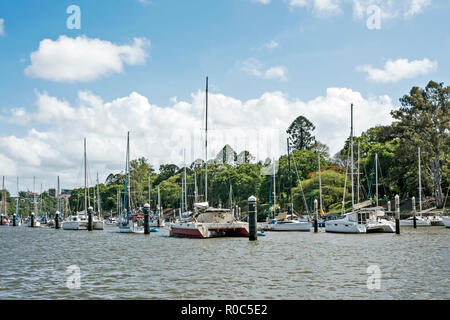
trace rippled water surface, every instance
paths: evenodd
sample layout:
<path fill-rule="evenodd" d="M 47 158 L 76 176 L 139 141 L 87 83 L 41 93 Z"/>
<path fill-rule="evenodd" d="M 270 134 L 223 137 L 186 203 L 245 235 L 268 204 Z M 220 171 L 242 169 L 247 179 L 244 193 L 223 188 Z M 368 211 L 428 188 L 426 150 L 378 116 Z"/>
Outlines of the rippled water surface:
<path fill-rule="evenodd" d="M 246 238 L 229 238 L 201 240 L 170 238 L 166 228 L 149 236 L 118 233 L 116 227 L 108 227 L 103 231 L 68 231 L 45 228 L 35 229 L 24 227 L 0 227 L 1 248 L 0 253 L 0 299 L 450 299 L 450 230 L 443 227 L 417 228 L 403 228 L 400 236 L 388 234 L 354 235 L 319 233 L 266 233 L 266 237 L 259 237 L 257 242 L 251 242 Z M 67 267 L 77 265 L 81 271 L 81 289 L 68 289 L 66 283 L 68 275 Z M 381 271 L 380 290 L 369 290 L 367 284 L 369 276 L 366 269 L 371 265 L 377 265 Z"/>

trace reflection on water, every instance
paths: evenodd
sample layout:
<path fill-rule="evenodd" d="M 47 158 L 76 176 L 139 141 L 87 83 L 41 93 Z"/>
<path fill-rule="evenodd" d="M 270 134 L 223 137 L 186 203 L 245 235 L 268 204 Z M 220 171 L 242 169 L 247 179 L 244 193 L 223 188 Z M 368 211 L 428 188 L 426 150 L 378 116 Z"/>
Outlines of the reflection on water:
<path fill-rule="evenodd" d="M 169 238 L 167 229 L 149 236 L 117 233 L 117 228 L 109 227 L 102 231 L 68 231 L 43 228 L 35 229 L 24 227 L 0 227 L 0 239 L 2 246 L 0 253 L 0 299 L 450 299 L 450 256 L 449 251 L 450 229 L 436 227 L 413 229 L 404 227 L 400 236 L 392 234 L 351 235 L 320 233 L 266 233 L 266 237 L 259 237 L 257 242 L 251 242 L 244 238 L 210 239 L 204 240 Z M 367 268 L 371 265 L 378 265 L 381 271 L 381 286 L 379 290 L 369 290 L 367 286 L 368 275 Z M 67 268 L 72 265 L 79 266 L 81 273 L 81 289 L 67 289 Z"/>

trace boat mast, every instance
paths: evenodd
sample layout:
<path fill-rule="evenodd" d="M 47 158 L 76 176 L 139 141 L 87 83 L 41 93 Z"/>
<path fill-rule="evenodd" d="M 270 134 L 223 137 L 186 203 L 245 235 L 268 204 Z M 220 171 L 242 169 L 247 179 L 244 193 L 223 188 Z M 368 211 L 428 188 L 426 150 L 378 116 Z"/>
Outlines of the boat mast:
<path fill-rule="evenodd" d="M 376 176 L 376 205 L 378 208 L 379 203 L 378 194 L 378 154 L 375 155 L 375 156 Z"/>
<path fill-rule="evenodd" d="M 352 212 L 355 204 L 354 193 L 354 159 L 353 140 L 353 102 L 351 105 L 351 135 L 350 133 L 351 141 L 351 181 L 352 201 Z"/>
<path fill-rule="evenodd" d="M 208 176 L 207 159 L 208 155 L 207 151 L 208 141 L 208 77 L 206 77 L 206 108 L 205 127 L 205 202 L 208 202 Z"/>
<path fill-rule="evenodd" d="M 97 172 L 97 203 L 98 201 L 97 205 L 98 213 L 99 217 L 101 217 L 101 202 L 99 186 L 99 177 Z"/>
<path fill-rule="evenodd" d="M 128 131 L 127 146 L 127 165 L 128 171 L 127 169 L 128 179 L 128 209 L 131 213 L 132 212 L 131 203 L 131 188 L 130 169 L 130 150 L 129 137 L 129 133 Z"/>
<path fill-rule="evenodd" d="M 357 173 L 357 203 L 359 203 L 360 199 L 360 141 L 358 138 L 358 156 Z"/>
<path fill-rule="evenodd" d="M 195 166 L 194 169 L 194 193 L 195 203 L 198 203 L 198 195 L 197 180 Z"/>
<path fill-rule="evenodd" d="M 84 189 L 85 187 L 84 194 L 85 192 L 84 206 L 85 214 L 87 214 L 88 201 L 87 196 L 88 198 L 87 191 L 87 165 L 86 146 L 86 138 L 84 138 Z"/>
<path fill-rule="evenodd" d="M 34 212 L 37 217 L 37 211 L 36 194 L 36 186 L 35 177 L 33 177 L 33 198 Z"/>
<path fill-rule="evenodd" d="M 275 218 L 276 210 L 276 180 L 275 165 L 275 161 L 273 157 L 273 173 L 272 171 L 273 177 L 273 188 L 274 204 L 274 209 L 273 218 Z"/>
<path fill-rule="evenodd" d="M 292 188 L 292 177 L 291 168 L 290 155 L 290 151 L 289 136 L 287 139 L 287 144 L 288 160 L 289 178 L 289 185 L 290 189 L 289 194 L 289 198 L 290 204 L 289 204 L 291 211 L 291 219 L 292 219 L 294 211 L 293 209 L 293 205 Z"/>
<path fill-rule="evenodd" d="M 161 200 L 160 195 L 160 187 L 158 184 L 158 190 L 157 188 L 158 192 L 158 217 L 161 217 L 161 204 L 160 206 L 161 201 L 159 200 Z"/>
<path fill-rule="evenodd" d="M 57 180 L 57 198 L 58 206 L 58 210 L 61 214 L 61 205 L 60 188 L 60 180 L 58 175 Z"/>
<path fill-rule="evenodd" d="M 126 209 L 127 201 L 127 194 L 128 176 L 128 155 L 129 135 L 129 131 L 127 134 L 127 140 L 126 159 L 125 178 L 124 192 L 124 196 L 122 208 L 124 217 L 125 219 L 127 216 L 127 207 Z"/>
<path fill-rule="evenodd" d="M 187 180 L 186 163 L 186 149 L 184 149 L 184 199 L 185 211 L 189 210 L 188 209 L 187 200 Z"/>
<path fill-rule="evenodd" d="M 17 177 L 17 194 L 16 209 L 16 216 L 19 217 L 19 202 L 20 198 L 19 183 L 19 177 Z"/>
<path fill-rule="evenodd" d="M 7 212 L 7 208 L 6 205 L 7 207 L 6 197 L 5 180 L 5 176 L 3 176 L 2 193 L 2 200 L 3 204 L 2 208 L 4 212 L 5 216 Z"/>
<path fill-rule="evenodd" d="M 318 153 L 318 162 L 319 180 L 319 198 L 320 212 L 321 214 L 323 209 L 322 204 L 322 191 L 321 176 L 321 172 L 320 153 Z"/>
<path fill-rule="evenodd" d="M 151 207 L 151 175 L 149 171 L 148 178 L 148 202 Z"/>
<path fill-rule="evenodd" d="M 421 214 L 422 210 L 422 190 L 421 173 L 421 150 L 419 146 L 418 151 L 418 159 L 419 177 L 419 211 Z"/>

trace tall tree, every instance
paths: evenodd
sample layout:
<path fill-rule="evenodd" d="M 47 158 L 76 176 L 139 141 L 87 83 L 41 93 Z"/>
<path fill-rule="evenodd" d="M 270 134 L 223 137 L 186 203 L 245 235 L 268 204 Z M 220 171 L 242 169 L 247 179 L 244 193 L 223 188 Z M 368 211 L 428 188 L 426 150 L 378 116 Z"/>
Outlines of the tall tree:
<path fill-rule="evenodd" d="M 315 126 L 304 116 L 298 116 L 293 122 L 286 131 L 289 136 L 290 140 L 290 145 L 292 149 L 297 150 L 305 150 L 310 148 L 315 142 L 315 137 L 311 134 L 315 130 Z"/>
<path fill-rule="evenodd" d="M 450 139 L 449 135 L 450 125 L 450 86 L 444 87 L 444 84 L 430 81 L 424 89 L 417 87 L 412 88 L 409 94 L 400 99 L 402 107 L 391 112 L 392 116 L 398 120 L 398 129 L 402 135 L 404 143 L 414 147 L 414 150 L 421 145 L 423 158 L 432 174 L 437 207 L 442 208 L 443 204 L 442 185 L 442 166 L 446 164 L 450 146 Z"/>

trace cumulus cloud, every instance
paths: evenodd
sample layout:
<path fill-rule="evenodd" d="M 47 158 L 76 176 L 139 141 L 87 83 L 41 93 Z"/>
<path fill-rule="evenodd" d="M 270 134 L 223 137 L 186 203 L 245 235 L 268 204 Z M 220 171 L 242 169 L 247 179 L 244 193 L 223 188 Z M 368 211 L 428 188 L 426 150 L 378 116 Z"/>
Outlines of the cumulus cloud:
<path fill-rule="evenodd" d="M 66 36 L 61 36 L 55 41 L 48 39 L 42 40 L 37 51 L 30 53 L 31 64 L 25 70 L 25 74 L 31 77 L 40 78 L 56 82 L 86 82 L 95 80 L 113 73 L 122 73 L 124 68 L 124 64 L 133 65 L 139 65 L 145 63 L 147 56 L 146 48 L 150 45 L 150 41 L 145 38 L 134 38 L 132 45 L 117 45 L 110 42 L 98 39 L 91 39 L 85 36 L 80 36 L 75 38 L 71 38 Z"/>
<path fill-rule="evenodd" d="M 4 34 L 4 19 L 2 18 L 0 18 L 0 36 L 3 36 Z"/>
<path fill-rule="evenodd" d="M 56 176 L 60 174 L 64 187 L 83 186 L 83 175 L 81 167 L 83 150 L 83 137 L 87 138 L 89 168 L 91 178 L 98 172 L 103 181 L 110 172 L 118 172 L 124 169 L 127 130 L 131 132 L 131 158 L 145 156 L 158 168 L 160 163 L 175 163 L 182 166 L 184 148 L 189 163 L 198 158 L 203 158 L 205 93 L 200 91 L 192 94 L 190 101 L 175 101 L 168 107 L 155 106 L 143 95 L 133 92 L 126 96 L 108 102 L 88 91 L 79 91 L 76 103 L 71 103 L 43 92 L 37 92 L 35 110 L 11 110 L 9 121 L 23 124 L 27 133 L 23 135 L 0 136 L 0 175 L 47 178 L 45 186 L 52 187 L 56 181 Z M 350 130 L 350 103 L 355 103 L 355 135 L 377 124 L 389 124 L 392 120 L 389 113 L 393 108 L 391 99 L 387 96 L 365 98 L 358 92 L 345 88 L 329 88 L 324 95 L 308 101 L 292 98 L 281 92 L 268 92 L 257 98 L 244 101 L 220 94 L 212 93 L 209 97 L 209 153 L 208 158 L 212 159 L 225 144 L 229 144 L 237 151 L 248 150 L 260 160 L 285 153 L 286 141 L 285 130 L 297 116 L 304 115 L 316 125 L 315 137 L 329 146 L 332 154 L 342 148 Z"/>
<path fill-rule="evenodd" d="M 385 64 L 383 69 L 378 69 L 371 66 L 373 65 L 368 65 L 358 66 L 356 69 L 361 72 L 367 72 L 369 80 L 382 83 L 391 83 L 400 81 L 404 79 L 414 78 L 414 77 L 428 74 L 436 71 L 438 65 L 437 61 L 431 61 L 425 57 L 423 60 L 416 60 L 410 61 L 406 59 L 388 60 Z"/>
<path fill-rule="evenodd" d="M 240 63 L 240 69 L 246 73 L 253 76 L 264 79 L 274 79 L 282 81 L 287 81 L 287 72 L 285 67 L 281 66 L 276 66 L 270 67 L 266 69 L 261 62 L 257 59 L 253 58 L 250 58 Z"/>

